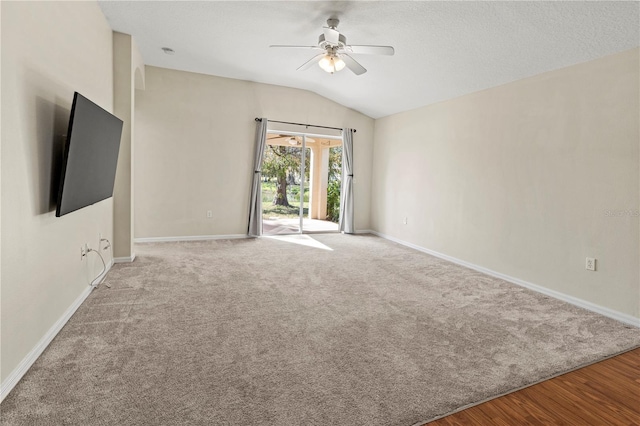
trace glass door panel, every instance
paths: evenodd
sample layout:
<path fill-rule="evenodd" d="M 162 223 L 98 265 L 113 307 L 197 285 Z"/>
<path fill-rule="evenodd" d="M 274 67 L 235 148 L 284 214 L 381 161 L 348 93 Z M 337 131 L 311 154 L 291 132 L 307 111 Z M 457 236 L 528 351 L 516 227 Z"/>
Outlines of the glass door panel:
<path fill-rule="evenodd" d="M 307 208 L 308 214 L 304 215 L 303 228 L 304 233 L 338 232 L 339 209 L 341 182 L 342 141 L 338 139 L 317 137 L 307 138 L 307 156 L 311 159 L 307 163 L 307 171 L 305 185 L 308 190 Z"/>
<path fill-rule="evenodd" d="M 304 177 L 303 138 L 287 135 L 273 135 L 269 134 L 264 154 L 262 172 L 262 195 L 263 235 L 275 235 L 301 233 L 301 222 L 300 217 L 303 207 L 302 202 L 304 198 L 299 195 L 303 192 Z"/>

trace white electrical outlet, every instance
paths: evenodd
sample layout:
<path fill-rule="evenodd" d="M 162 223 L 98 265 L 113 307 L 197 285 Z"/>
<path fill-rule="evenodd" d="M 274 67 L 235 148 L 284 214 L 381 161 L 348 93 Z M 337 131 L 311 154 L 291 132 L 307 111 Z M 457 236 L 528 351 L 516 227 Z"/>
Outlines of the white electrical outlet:
<path fill-rule="evenodd" d="M 101 249 L 102 243 L 102 235 L 100 232 L 98 235 L 98 243 L 97 248 L 98 246 L 98 251 L 102 250 Z"/>
<path fill-rule="evenodd" d="M 207 218 L 213 218 L 213 215 L 211 210 L 208 210 L 206 214 Z"/>
<path fill-rule="evenodd" d="M 406 217 L 404 217 L 403 222 L 404 225 L 407 225 L 408 221 L 408 218 Z"/>
<path fill-rule="evenodd" d="M 86 242 L 85 244 L 81 246 L 81 260 L 84 260 L 85 256 L 87 256 L 88 252 L 88 245 Z"/>
<path fill-rule="evenodd" d="M 587 257 L 585 266 L 586 270 L 595 271 L 596 269 L 596 259 Z"/>

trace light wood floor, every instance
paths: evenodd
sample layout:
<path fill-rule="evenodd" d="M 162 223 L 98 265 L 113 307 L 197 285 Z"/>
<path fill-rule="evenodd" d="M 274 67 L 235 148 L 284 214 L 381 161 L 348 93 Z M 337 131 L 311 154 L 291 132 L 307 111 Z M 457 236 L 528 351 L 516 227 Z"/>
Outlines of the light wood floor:
<path fill-rule="evenodd" d="M 612 358 L 501 397 L 432 422 L 428 426 L 473 425 L 634 425 L 640 425 L 640 348 Z"/>

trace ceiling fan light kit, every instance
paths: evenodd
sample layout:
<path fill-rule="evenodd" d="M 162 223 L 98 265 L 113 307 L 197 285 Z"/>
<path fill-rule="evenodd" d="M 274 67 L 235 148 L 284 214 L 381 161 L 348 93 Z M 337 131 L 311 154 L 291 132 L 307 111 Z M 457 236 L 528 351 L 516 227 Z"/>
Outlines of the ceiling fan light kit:
<path fill-rule="evenodd" d="M 320 67 L 325 71 L 332 74 L 337 71 L 342 70 L 347 64 L 336 54 L 331 54 L 327 53 L 326 55 L 322 57 L 318 63 Z"/>
<path fill-rule="evenodd" d="M 350 69 L 354 74 L 359 75 L 364 74 L 367 70 L 353 58 L 348 54 L 372 54 L 393 56 L 394 52 L 394 48 L 390 46 L 358 45 L 347 45 L 346 36 L 338 32 L 337 27 L 339 23 L 338 19 L 331 18 L 327 20 L 327 27 L 323 27 L 323 33 L 319 37 L 317 46 L 272 45 L 273 48 L 305 48 L 324 51 L 324 53 L 318 54 L 299 67 L 298 70 L 306 70 L 316 63 L 325 71 L 332 74 L 345 68 Z"/>
<path fill-rule="evenodd" d="M 273 145 L 283 145 L 287 144 L 293 146 L 302 146 L 302 136 L 292 136 L 284 134 L 279 134 L 277 135 L 270 135 L 267 139 L 267 143 Z M 316 142 L 316 140 L 310 137 L 305 137 L 305 144 L 312 144 Z"/>

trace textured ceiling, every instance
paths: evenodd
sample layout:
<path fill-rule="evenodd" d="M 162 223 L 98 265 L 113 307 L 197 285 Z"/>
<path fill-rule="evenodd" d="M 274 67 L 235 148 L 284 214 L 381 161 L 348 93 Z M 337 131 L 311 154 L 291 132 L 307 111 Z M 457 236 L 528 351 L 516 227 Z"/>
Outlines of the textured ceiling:
<path fill-rule="evenodd" d="M 133 35 L 147 64 L 162 67 L 285 86 L 309 90 L 375 118 L 433 103 L 632 48 L 640 44 L 640 2 L 516 2 L 347 2 L 233 1 L 229 2 L 145 1 L 99 1 L 100 6 L 113 29 Z M 339 31 L 346 35 L 349 44 L 374 44 L 395 46 L 396 56 L 352 55 L 369 70 L 359 77 L 346 70 L 331 75 L 314 66 L 306 71 L 296 71 L 297 67 L 313 56 L 314 51 L 270 49 L 271 44 L 315 45 L 329 16 L 340 18 Z M 177 52 L 170 56 L 161 51 L 166 45 Z"/>

